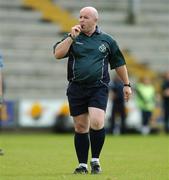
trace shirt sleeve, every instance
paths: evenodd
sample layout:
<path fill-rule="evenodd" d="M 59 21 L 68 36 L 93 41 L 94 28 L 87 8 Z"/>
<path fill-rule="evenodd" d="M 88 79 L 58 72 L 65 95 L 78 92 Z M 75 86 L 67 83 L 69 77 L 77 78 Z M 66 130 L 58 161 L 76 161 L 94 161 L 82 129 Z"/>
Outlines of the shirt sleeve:
<path fill-rule="evenodd" d="M 109 61 L 111 70 L 112 69 L 114 69 L 121 66 L 126 64 L 124 57 L 119 47 L 116 42 L 117 41 L 112 41 L 110 44 L 110 56 Z"/>
<path fill-rule="evenodd" d="M 62 40 L 57 42 L 53 47 L 53 54 L 55 50 L 55 49 L 59 43 L 65 40 L 68 36 L 68 34 L 66 34 Z M 67 54 L 62 58 L 65 58 L 69 56 L 70 49 Z"/>

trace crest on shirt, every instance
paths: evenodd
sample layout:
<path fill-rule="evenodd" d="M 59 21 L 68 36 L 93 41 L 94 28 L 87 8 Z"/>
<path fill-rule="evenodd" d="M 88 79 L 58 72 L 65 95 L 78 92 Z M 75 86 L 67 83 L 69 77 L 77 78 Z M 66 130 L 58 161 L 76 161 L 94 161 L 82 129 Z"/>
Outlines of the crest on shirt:
<path fill-rule="evenodd" d="M 103 53 L 106 52 L 106 46 L 103 44 L 102 43 L 99 47 L 99 51 Z"/>

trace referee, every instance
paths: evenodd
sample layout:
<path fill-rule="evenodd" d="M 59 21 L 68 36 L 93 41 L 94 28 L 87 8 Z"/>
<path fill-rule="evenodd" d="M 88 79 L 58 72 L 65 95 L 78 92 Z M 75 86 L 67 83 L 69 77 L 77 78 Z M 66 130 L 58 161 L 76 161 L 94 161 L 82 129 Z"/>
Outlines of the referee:
<path fill-rule="evenodd" d="M 70 113 L 74 120 L 74 127 L 75 131 L 74 142 L 79 165 L 74 172 L 76 174 L 88 174 L 88 167 L 87 165 L 89 148 L 91 144 L 91 153 L 92 155 L 90 163 L 92 175 L 101 173 L 101 168 L 99 158 L 104 143 L 105 137 L 104 120 L 108 97 L 108 87 L 109 79 L 108 66 L 110 63 L 110 68 L 115 70 L 121 79 L 124 85 L 123 91 L 125 100 L 128 100 L 132 92 L 131 91 L 130 84 L 126 67 L 124 58 L 115 40 L 109 35 L 101 31 L 97 24 L 99 18 L 97 10 L 93 7 L 85 7 L 80 10 L 79 24 L 71 28 L 71 32 L 59 42 L 54 45 L 54 54 L 57 59 L 68 57 L 68 78 L 69 84 L 67 90 L 68 102 L 69 100 Z"/>

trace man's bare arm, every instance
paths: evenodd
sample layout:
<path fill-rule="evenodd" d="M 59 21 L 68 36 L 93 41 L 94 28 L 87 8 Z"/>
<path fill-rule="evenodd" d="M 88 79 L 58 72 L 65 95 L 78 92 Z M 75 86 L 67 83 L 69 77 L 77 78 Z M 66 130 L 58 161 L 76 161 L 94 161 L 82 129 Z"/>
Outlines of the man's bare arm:
<path fill-rule="evenodd" d="M 132 93 L 131 86 L 130 88 L 130 83 L 127 70 L 126 65 L 122 65 L 124 66 L 121 66 L 115 69 L 116 71 L 116 72 L 122 81 L 123 83 L 124 84 L 128 86 L 124 86 L 123 91 L 124 95 L 124 99 L 127 101 L 128 101 Z"/>
<path fill-rule="evenodd" d="M 68 37 L 57 45 L 54 51 L 54 54 L 56 59 L 60 59 L 64 57 L 68 52 L 71 45 L 73 41 L 71 38 L 71 37 L 68 36 Z"/>
<path fill-rule="evenodd" d="M 129 84 L 130 82 L 129 81 L 128 74 L 127 70 L 126 65 L 122 65 L 124 66 L 121 66 L 115 69 L 118 75 L 124 84 Z"/>
<path fill-rule="evenodd" d="M 54 51 L 54 56 L 55 54 L 56 59 L 60 59 L 64 57 L 68 52 L 70 47 L 73 42 L 74 39 L 78 36 L 81 31 L 81 29 L 80 25 L 75 25 L 75 26 L 71 28 L 70 36 L 69 36 L 64 40 L 57 45 Z"/>

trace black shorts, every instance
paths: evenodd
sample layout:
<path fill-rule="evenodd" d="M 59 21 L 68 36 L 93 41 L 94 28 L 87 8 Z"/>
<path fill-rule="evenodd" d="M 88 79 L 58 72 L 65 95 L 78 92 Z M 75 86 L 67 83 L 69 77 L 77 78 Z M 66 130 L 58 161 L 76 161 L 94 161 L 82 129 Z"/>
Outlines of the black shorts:
<path fill-rule="evenodd" d="M 106 109 L 108 97 L 108 87 L 107 85 L 100 82 L 100 83 L 97 87 L 93 87 L 76 83 L 77 82 L 70 82 L 68 87 L 67 90 L 68 102 L 69 100 L 70 114 L 73 116 L 75 116 L 89 112 L 88 111 L 88 107 L 95 107 L 101 109 L 105 111 Z"/>

